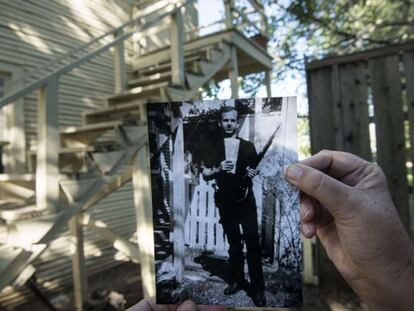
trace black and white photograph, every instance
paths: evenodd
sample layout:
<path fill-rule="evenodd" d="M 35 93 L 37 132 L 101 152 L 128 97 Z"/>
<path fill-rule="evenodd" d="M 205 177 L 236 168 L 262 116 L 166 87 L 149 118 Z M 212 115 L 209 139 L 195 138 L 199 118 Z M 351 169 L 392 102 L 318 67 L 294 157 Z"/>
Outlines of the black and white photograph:
<path fill-rule="evenodd" d="M 147 105 L 155 250 L 156 300 L 158 304 L 177 304 L 189 299 L 203 305 L 219 305 L 231 307 L 302 307 L 302 255 L 299 214 L 299 193 L 284 178 L 284 168 L 297 160 L 297 118 L 295 97 L 279 97 L 161 103 L 151 103 Z"/>

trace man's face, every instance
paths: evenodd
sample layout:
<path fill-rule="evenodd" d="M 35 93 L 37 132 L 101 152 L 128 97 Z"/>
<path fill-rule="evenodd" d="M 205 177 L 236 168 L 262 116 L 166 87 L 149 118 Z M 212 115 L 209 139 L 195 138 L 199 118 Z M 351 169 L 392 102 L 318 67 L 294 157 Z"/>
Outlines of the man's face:
<path fill-rule="evenodd" d="M 230 134 L 233 135 L 238 127 L 237 112 L 235 111 L 228 111 L 230 112 L 225 112 L 221 114 L 221 126 L 226 134 Z"/>

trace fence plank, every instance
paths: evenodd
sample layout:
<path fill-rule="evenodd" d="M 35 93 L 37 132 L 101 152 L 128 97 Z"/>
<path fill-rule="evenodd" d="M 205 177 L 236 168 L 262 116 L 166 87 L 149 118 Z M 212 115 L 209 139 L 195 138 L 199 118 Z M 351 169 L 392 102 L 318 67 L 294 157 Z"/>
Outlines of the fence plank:
<path fill-rule="evenodd" d="M 324 68 L 313 71 L 307 71 L 309 108 L 310 124 L 310 132 L 312 153 L 316 153 L 322 149 L 335 149 L 335 138 L 334 134 L 336 131 L 334 124 L 333 111 L 333 97 L 331 83 L 331 68 Z"/>
<path fill-rule="evenodd" d="M 367 82 L 365 66 L 365 62 L 358 62 L 344 65 L 339 67 L 339 81 L 342 115 L 343 150 L 350 152 L 362 157 L 367 160 L 372 160 L 372 154 L 370 148 L 369 125 L 368 105 L 367 96 Z"/>
<path fill-rule="evenodd" d="M 402 102 L 401 86 L 398 55 L 370 60 L 370 70 L 372 85 L 377 144 L 377 156 L 378 162 L 384 171 L 387 177 L 393 200 L 404 224 L 408 229 L 409 219 L 408 190 L 405 147 L 404 130 L 403 124 L 404 120 Z"/>
<path fill-rule="evenodd" d="M 411 145 L 410 154 L 410 158 L 412 163 L 414 163 L 414 52 L 410 52 L 408 53 L 404 53 L 403 57 L 404 67 L 404 73 L 406 80 L 406 94 L 407 98 L 408 118 L 410 126 L 410 147 Z"/>

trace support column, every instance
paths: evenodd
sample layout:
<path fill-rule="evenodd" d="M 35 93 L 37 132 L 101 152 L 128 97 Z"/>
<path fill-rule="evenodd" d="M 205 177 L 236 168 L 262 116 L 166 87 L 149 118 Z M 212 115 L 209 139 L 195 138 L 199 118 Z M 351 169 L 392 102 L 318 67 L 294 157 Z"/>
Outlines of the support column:
<path fill-rule="evenodd" d="M 114 48 L 114 64 L 115 86 L 115 93 L 119 93 L 123 92 L 126 88 L 126 84 L 125 63 L 125 54 L 124 43 L 125 42 L 121 41 Z M 115 38 L 121 36 L 122 36 L 123 32 L 121 29 L 119 32 L 115 34 Z"/>
<path fill-rule="evenodd" d="M 56 209 L 59 198 L 59 175 L 58 160 L 60 145 L 60 138 L 58 122 L 58 104 L 59 82 L 58 78 L 56 78 L 38 90 L 38 102 L 37 121 L 38 125 L 37 140 L 37 153 L 36 176 L 36 201 L 38 209 Z"/>
<path fill-rule="evenodd" d="M 238 67 L 237 51 L 235 46 L 231 46 L 231 62 L 230 66 L 231 68 L 229 71 L 229 77 L 231 84 L 231 94 L 232 98 L 237 98 L 238 96 L 238 90 L 239 86 L 238 79 L 239 74 Z"/>
<path fill-rule="evenodd" d="M 233 28 L 233 18 L 232 14 L 233 0 L 224 0 L 225 18 L 225 25 L 226 29 L 229 29 Z"/>
<path fill-rule="evenodd" d="M 77 213 L 69 222 L 69 227 L 71 239 L 71 248 L 72 262 L 73 278 L 75 301 L 75 307 L 76 311 L 82 311 L 87 298 L 88 289 L 86 273 L 84 253 L 84 240 L 82 224 L 82 219 L 83 215 L 81 213 Z"/>
<path fill-rule="evenodd" d="M 174 185 L 173 186 L 173 197 L 174 219 L 174 266 L 176 273 L 176 277 L 177 281 L 181 281 L 184 276 L 185 239 L 185 190 L 184 167 L 184 145 L 183 122 L 181 118 L 177 120 L 177 133 L 174 142 L 174 148 L 172 168 Z"/>
<path fill-rule="evenodd" d="M 184 31 L 182 14 L 181 10 L 179 10 L 171 16 L 171 60 L 172 80 L 172 84 L 178 86 L 182 86 L 185 84 L 184 65 L 184 53 L 183 49 L 184 39 Z"/>
<path fill-rule="evenodd" d="M 155 296 L 155 277 L 154 254 L 154 242 L 153 221 L 151 196 L 149 158 L 148 143 L 146 143 L 138 152 L 133 161 L 133 179 L 134 199 L 136 215 L 137 231 L 137 236 L 139 252 L 139 258 L 141 270 L 141 276 L 143 287 L 143 293 L 145 298 Z M 145 109 L 141 109 L 142 114 L 141 119 L 146 120 Z"/>
<path fill-rule="evenodd" d="M 271 94 L 271 71 L 266 71 L 265 74 L 265 85 L 266 87 L 267 97 L 271 98 L 269 97 L 273 96 Z"/>

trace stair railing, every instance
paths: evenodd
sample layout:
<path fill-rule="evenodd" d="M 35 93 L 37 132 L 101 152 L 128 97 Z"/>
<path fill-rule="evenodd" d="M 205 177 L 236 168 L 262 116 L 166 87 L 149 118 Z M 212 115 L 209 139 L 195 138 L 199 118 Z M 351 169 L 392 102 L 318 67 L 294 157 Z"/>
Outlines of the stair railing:
<path fill-rule="evenodd" d="M 39 210 L 56 210 L 59 198 L 59 179 L 58 158 L 60 146 L 60 141 L 58 117 L 58 110 L 60 78 L 67 73 L 107 51 L 111 48 L 114 48 L 115 87 L 117 92 L 122 92 L 126 87 L 124 49 L 124 42 L 136 32 L 144 31 L 153 27 L 161 20 L 171 17 L 172 27 L 172 41 L 171 50 L 173 65 L 173 72 L 172 83 L 180 86 L 184 80 L 184 63 L 182 45 L 183 28 L 181 10 L 186 6 L 190 4 L 195 0 L 165 0 L 156 3 L 146 8 L 134 19 L 89 42 L 65 55 L 51 61 L 27 75 L 16 80 L 28 81 L 21 89 L 13 89 L 14 83 L 4 92 L 5 96 L 0 99 L 0 108 L 5 106 L 37 90 L 38 94 L 37 125 L 37 145 L 36 152 L 37 156 L 36 171 L 36 205 Z M 130 30 L 126 28 L 138 24 L 136 30 Z"/>

